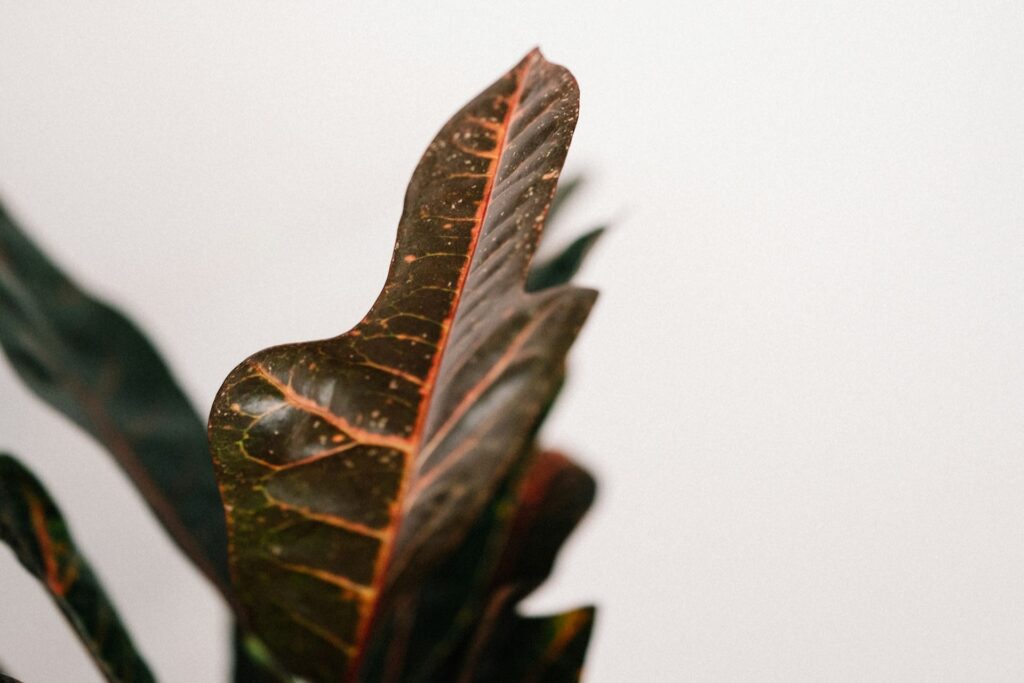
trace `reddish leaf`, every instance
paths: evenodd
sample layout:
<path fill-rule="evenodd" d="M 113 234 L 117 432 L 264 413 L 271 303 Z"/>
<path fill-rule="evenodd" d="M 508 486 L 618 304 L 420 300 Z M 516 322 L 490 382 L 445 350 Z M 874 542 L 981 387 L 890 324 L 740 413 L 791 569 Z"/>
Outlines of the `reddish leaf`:
<path fill-rule="evenodd" d="M 594 292 L 564 286 L 527 295 L 524 282 L 575 124 L 579 92 L 570 74 L 534 52 L 454 116 L 430 145 L 410 183 L 391 268 L 384 290 L 364 320 L 354 330 L 333 339 L 274 347 L 250 357 L 231 373 L 216 398 L 210 420 L 210 437 L 229 524 L 229 552 L 238 596 L 251 626 L 287 667 L 313 680 L 353 680 L 386 582 L 395 587 L 425 573 L 465 537 L 519 456 L 530 448 L 534 433 L 561 382 L 565 354 L 593 304 Z"/>

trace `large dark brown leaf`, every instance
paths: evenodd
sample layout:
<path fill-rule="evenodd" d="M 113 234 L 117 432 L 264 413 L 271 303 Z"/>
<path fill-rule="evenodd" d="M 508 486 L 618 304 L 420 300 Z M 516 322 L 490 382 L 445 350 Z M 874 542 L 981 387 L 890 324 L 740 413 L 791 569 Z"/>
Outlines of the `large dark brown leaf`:
<path fill-rule="evenodd" d="M 117 613 L 85 558 L 79 553 L 60 513 L 42 486 L 31 473 L 10 456 L 0 454 L 0 540 L 9 545 L 23 566 L 40 581 L 74 629 L 105 677 L 110 681 L 122 683 L 145 683 L 154 680 L 146 664 L 135 648 Z"/>
<path fill-rule="evenodd" d="M 406 572 L 416 575 L 455 546 L 493 496 L 514 462 L 532 450 L 535 433 L 563 382 L 564 359 L 597 296 L 593 291 L 565 286 L 527 294 L 525 282 L 577 116 L 578 94 L 575 83 L 564 69 L 541 61 L 533 70 L 537 83 L 527 82 L 517 115 L 510 120 L 507 144 L 477 248 L 474 253 L 433 395 L 410 490 L 403 500 L 403 520 L 389 570 L 390 584 L 396 584 Z"/>
<path fill-rule="evenodd" d="M 384 290 L 364 320 L 354 330 L 333 339 L 274 347 L 250 357 L 231 373 L 216 398 L 210 420 L 210 437 L 229 521 L 231 562 L 242 605 L 252 627 L 290 669 L 315 681 L 353 680 L 385 585 L 397 589 L 430 570 L 466 536 L 517 460 L 530 449 L 535 431 L 562 381 L 564 356 L 594 302 L 594 292 L 564 286 L 528 295 L 523 285 L 575 124 L 579 94 L 570 73 L 534 52 L 454 116 L 429 146 L 409 185 L 390 272 Z"/>
<path fill-rule="evenodd" d="M 132 323 L 115 310 L 87 294 L 62 274 L 16 225 L 12 217 L 0 205 L 0 342 L 15 371 L 37 395 L 77 423 L 106 447 L 131 478 L 176 542 L 215 583 L 226 590 L 228 583 L 225 521 L 207 446 L 205 428 L 152 345 Z"/>
<path fill-rule="evenodd" d="M 549 575 L 560 547 L 592 503 L 596 485 L 590 474 L 559 453 L 545 451 L 534 456 L 531 451 L 520 458 L 504 487 L 456 550 L 409 591 L 391 597 L 383 609 L 363 680 L 408 683 L 445 682 L 457 679 L 465 666 L 466 634 L 479 627 L 485 606 L 493 594 L 504 594 L 510 604 L 529 593 Z M 568 283 L 604 229 L 599 227 L 577 239 L 555 256 L 531 266 L 526 290 L 535 291 Z M 556 218 L 556 207 L 563 206 L 582 184 L 582 177 L 561 180 L 546 219 L 548 227 Z M 503 618 L 518 618 L 512 612 Z"/>
<path fill-rule="evenodd" d="M 510 604 L 529 593 L 547 577 L 562 544 L 588 509 L 595 492 L 595 483 L 591 475 L 559 453 L 545 451 L 535 456 L 530 452 L 519 458 L 508 481 L 458 547 L 409 590 L 387 596 L 361 680 L 388 683 L 445 683 L 458 678 L 465 665 L 466 634 L 480 625 L 487 601 L 493 594 L 504 593 Z M 569 283 L 604 228 L 596 228 L 577 239 L 554 257 L 532 265 L 526 285 L 529 292 Z M 556 217 L 555 213 L 582 185 L 581 177 L 560 181 L 546 220 L 549 226 Z M 518 619 L 512 610 L 502 618 Z"/>

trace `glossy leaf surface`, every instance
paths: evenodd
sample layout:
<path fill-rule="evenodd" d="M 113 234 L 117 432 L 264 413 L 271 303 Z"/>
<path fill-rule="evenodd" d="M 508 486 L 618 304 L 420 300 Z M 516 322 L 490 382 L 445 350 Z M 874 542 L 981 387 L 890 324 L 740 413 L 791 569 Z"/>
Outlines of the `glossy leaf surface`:
<path fill-rule="evenodd" d="M 564 381 L 564 358 L 597 297 L 592 290 L 564 287 L 533 293 L 525 292 L 525 282 L 578 114 L 578 93 L 574 79 L 564 69 L 540 60 L 534 68 L 532 81 L 525 82 L 522 100 L 509 122 L 509 135 L 479 243 L 475 250 L 425 425 L 423 443 L 416 455 L 415 476 L 403 504 L 403 520 L 389 571 L 389 585 L 398 583 L 406 571 L 413 577 L 455 546 L 490 501 L 513 464 L 532 450 L 537 429 Z"/>
<path fill-rule="evenodd" d="M 62 274 L 16 225 L 12 217 L 0 205 L 0 342 L 15 371 L 36 394 L 78 424 L 104 445 L 130 477 L 178 545 L 222 589 L 228 585 L 224 516 L 209 455 L 204 426 L 152 345 L 134 325 L 117 311 L 87 294 Z"/>
<path fill-rule="evenodd" d="M 594 292 L 564 287 L 527 295 L 524 282 L 575 124 L 579 97 L 573 77 L 535 52 L 461 110 L 439 133 L 414 172 L 407 194 L 390 273 L 380 297 L 358 327 L 334 339 L 274 347 L 250 357 L 230 374 L 213 404 L 210 437 L 229 520 L 231 561 L 237 588 L 251 626 L 290 669 L 315 681 L 353 680 L 385 586 L 396 596 L 453 551 L 475 524 L 522 453 L 530 450 L 534 433 L 561 382 L 564 356 L 593 303 Z"/>
<path fill-rule="evenodd" d="M 145 683 L 154 680 L 146 664 L 137 651 L 116 612 L 86 560 L 77 549 L 62 516 L 42 486 L 31 473 L 10 456 L 0 454 L 0 539 L 10 546 L 21 563 L 43 585 L 74 629 L 108 681 Z"/>

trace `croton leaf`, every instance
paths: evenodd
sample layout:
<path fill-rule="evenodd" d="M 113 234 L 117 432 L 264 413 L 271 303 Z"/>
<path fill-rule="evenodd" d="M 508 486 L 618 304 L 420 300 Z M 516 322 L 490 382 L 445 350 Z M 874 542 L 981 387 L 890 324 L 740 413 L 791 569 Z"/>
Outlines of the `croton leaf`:
<path fill-rule="evenodd" d="M 457 549 L 427 576 L 421 578 L 411 591 L 394 595 L 383 602 L 362 680 L 370 681 L 418 683 L 456 681 L 465 665 L 463 658 L 467 632 L 478 625 L 484 605 L 493 592 L 508 591 L 510 599 L 527 595 L 548 576 L 560 547 L 590 506 L 597 486 L 591 475 L 561 454 L 549 451 L 534 455 L 532 448 L 508 477 L 508 482 Z M 556 256 L 531 266 L 526 285 L 529 292 L 569 283 L 603 230 L 603 226 L 582 235 Z M 579 176 L 560 181 L 545 223 L 548 228 L 556 218 L 556 211 L 581 187 L 583 179 Z"/>
<path fill-rule="evenodd" d="M 201 570 L 224 590 L 229 586 L 224 516 L 209 455 L 205 428 L 155 349 L 135 325 L 120 313 L 78 288 L 38 249 L 16 225 L 12 217 L 0 205 L 0 344 L 18 375 L 41 398 L 73 420 L 106 447 L 135 484 L 172 537 Z"/>
<path fill-rule="evenodd" d="M 382 609 L 381 622 L 374 636 L 366 680 L 387 683 L 444 683 L 461 679 L 465 671 L 480 668 L 479 657 L 493 655 L 491 648 L 478 652 L 487 642 L 471 647 L 473 632 L 487 631 L 487 604 L 498 604 L 500 608 L 493 620 L 518 619 L 508 609 L 548 577 L 560 547 L 591 505 L 596 485 L 590 474 L 557 452 L 540 452 L 521 462 L 490 506 L 456 551 L 419 582 L 415 590 L 390 597 Z"/>
<path fill-rule="evenodd" d="M 404 517 L 388 571 L 389 586 L 398 583 L 404 573 L 414 574 L 428 567 L 457 544 L 492 496 L 513 462 L 531 449 L 536 431 L 563 382 L 564 358 L 596 298 L 594 291 L 568 287 L 529 293 L 523 288 L 578 115 L 578 89 L 566 70 L 543 61 L 530 72 L 517 110 L 511 120 L 502 161 L 461 298 L 425 424 L 423 444 L 416 455 L 415 477 L 402 505 Z"/>
<path fill-rule="evenodd" d="M 331 339 L 275 347 L 255 354 L 231 372 L 215 399 L 210 419 L 210 438 L 229 525 L 229 552 L 240 603 L 251 627 L 291 671 L 317 681 L 355 680 L 384 587 L 397 595 L 459 546 L 520 456 L 530 449 L 536 429 L 562 381 L 565 355 L 594 302 L 595 292 L 566 286 L 527 294 L 524 283 L 578 116 L 578 89 L 570 74 L 535 51 L 467 105 L 442 128 L 416 168 L 407 193 L 391 267 L 384 289 L 364 320 L 351 331 Z"/>
<path fill-rule="evenodd" d="M 120 620 L 117 613 L 85 558 L 78 551 L 62 516 L 43 487 L 34 476 L 11 456 L 0 454 L 0 539 L 11 547 L 21 564 L 40 581 L 74 629 L 101 671 L 109 681 L 146 683 L 154 679 Z"/>

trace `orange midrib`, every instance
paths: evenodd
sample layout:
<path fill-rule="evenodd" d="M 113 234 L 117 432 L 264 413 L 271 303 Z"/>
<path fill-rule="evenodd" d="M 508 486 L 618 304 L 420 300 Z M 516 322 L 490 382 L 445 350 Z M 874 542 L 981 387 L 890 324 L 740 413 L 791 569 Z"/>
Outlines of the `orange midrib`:
<path fill-rule="evenodd" d="M 435 381 L 445 352 L 452 323 L 456 316 L 465 284 L 472 266 L 481 231 L 486 219 L 495 184 L 506 149 L 507 136 L 513 114 L 518 108 L 531 67 L 541 58 L 535 50 L 529 60 L 521 69 L 518 82 L 514 91 L 509 97 L 507 110 L 495 148 L 498 152 L 493 162 L 493 172 L 486 184 L 483 198 L 477 212 L 477 219 L 468 251 L 466 264 L 460 273 L 450 314 L 443 323 L 438 342 L 438 349 L 421 389 L 424 400 L 409 441 L 408 457 L 412 458 L 418 450 L 423 434 L 424 424 L 429 411 Z M 354 682 L 365 654 L 365 642 L 377 616 L 380 592 L 383 586 L 388 565 L 402 519 L 402 503 L 409 487 L 413 463 L 406 463 L 397 496 L 393 505 L 391 532 L 378 557 L 374 573 L 373 591 L 376 597 L 370 614 L 363 617 L 356 639 L 356 653 L 345 675 L 345 681 Z"/>
<path fill-rule="evenodd" d="M 61 580 L 59 573 L 59 568 L 55 557 L 53 543 L 48 530 L 43 505 L 33 496 L 29 493 L 27 497 L 31 521 L 36 538 L 39 545 L 44 567 L 45 583 L 55 596 L 63 597 L 67 588 Z"/>

